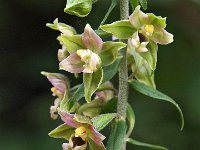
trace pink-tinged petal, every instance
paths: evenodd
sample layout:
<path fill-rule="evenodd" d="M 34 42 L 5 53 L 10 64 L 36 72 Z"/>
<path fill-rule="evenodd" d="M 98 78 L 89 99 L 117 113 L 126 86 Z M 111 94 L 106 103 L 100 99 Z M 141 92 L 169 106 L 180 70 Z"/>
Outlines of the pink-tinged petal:
<path fill-rule="evenodd" d="M 99 52 L 102 48 L 103 42 L 101 38 L 96 34 L 89 24 L 86 25 L 83 35 L 82 34 L 82 38 L 83 42 L 87 49 L 89 49 L 97 53 L 99 53 Z"/>
<path fill-rule="evenodd" d="M 60 77 L 59 79 L 58 76 L 56 76 L 48 75 L 47 77 L 48 79 L 56 89 L 60 92 L 64 94 L 64 93 L 66 89 L 67 81 Z"/>
<path fill-rule="evenodd" d="M 101 145 L 103 140 L 106 138 L 106 137 L 97 131 L 93 126 L 89 126 L 90 134 L 91 135 L 87 135 L 98 145 Z"/>
<path fill-rule="evenodd" d="M 140 9 L 140 6 L 137 6 L 132 14 L 130 15 L 129 20 L 131 24 L 132 24 L 134 28 L 138 29 L 142 27 L 145 23 L 147 23 L 149 18 L 147 14 L 143 13 Z"/>
<path fill-rule="evenodd" d="M 163 28 L 156 27 L 152 36 L 151 35 L 151 40 L 153 40 L 153 41 L 162 45 L 165 45 L 173 42 L 173 35 L 172 34 L 168 32 Z"/>
<path fill-rule="evenodd" d="M 78 123 L 74 120 L 74 115 L 60 110 L 58 112 L 63 122 L 66 122 L 64 123 L 72 127 L 77 128 L 78 127 Z"/>
<path fill-rule="evenodd" d="M 80 57 L 75 53 L 71 54 L 65 59 L 59 63 L 59 67 L 62 71 L 63 70 L 73 73 L 81 73 L 83 71 L 84 67 L 83 68 L 84 63 L 82 62 Z"/>

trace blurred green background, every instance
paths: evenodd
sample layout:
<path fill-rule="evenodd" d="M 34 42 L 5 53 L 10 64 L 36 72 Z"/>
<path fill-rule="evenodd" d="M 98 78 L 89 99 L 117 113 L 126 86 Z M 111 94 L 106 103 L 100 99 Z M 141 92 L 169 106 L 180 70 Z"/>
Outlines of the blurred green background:
<path fill-rule="evenodd" d="M 86 23 L 89 22 L 93 28 L 97 28 L 103 17 L 108 7 L 110 1 L 106 0 L 101 0 L 93 6 L 93 12 L 86 18 L 82 19 L 68 15 L 63 12 L 66 2 L 65 0 L 10 0 L 12 1 L 0 0 L 0 7 L 0 87 L 0 150 L 56 150 L 62 149 L 61 144 L 65 141 L 48 137 L 47 133 L 61 123 L 61 120 L 55 121 L 51 120 L 49 116 L 49 108 L 53 103 L 54 98 L 51 95 L 50 89 L 51 85 L 45 78 L 40 75 L 40 71 L 58 72 L 57 50 L 61 47 L 56 39 L 58 32 L 49 29 L 44 25 L 48 22 L 52 22 L 57 16 L 59 20 L 73 26 L 81 33 Z M 159 47 L 158 66 L 156 72 L 156 78 L 157 88 L 175 99 L 181 107 L 185 116 L 185 128 L 181 133 L 180 128 L 180 119 L 177 110 L 170 104 L 149 98 L 135 92 L 131 92 L 129 101 L 132 105 L 135 111 L 136 117 L 136 125 L 132 137 L 139 140 L 146 142 L 163 145 L 172 150 L 196 150 L 200 149 L 200 61 L 200 0 L 173 0 L 163 1 L 149 0 L 149 3 L 147 12 L 152 12 L 158 15 L 169 17 L 167 21 L 168 25 L 167 30 L 175 35 L 175 41 L 173 44 Z M 107 22 L 108 23 L 118 19 L 119 14 L 118 7 L 111 14 Z M 129 146 L 128 149 L 143 150 L 147 149 L 135 146 Z M 70 74 L 66 73 L 70 78 L 71 82 L 74 79 Z"/>

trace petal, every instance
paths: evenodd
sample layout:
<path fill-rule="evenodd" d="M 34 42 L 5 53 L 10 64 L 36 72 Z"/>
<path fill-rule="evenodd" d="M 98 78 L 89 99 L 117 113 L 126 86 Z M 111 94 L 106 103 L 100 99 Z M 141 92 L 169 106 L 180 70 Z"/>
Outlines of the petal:
<path fill-rule="evenodd" d="M 137 6 L 132 14 L 130 15 L 129 20 L 133 26 L 134 27 L 138 29 L 142 27 L 144 23 L 145 24 L 148 20 L 148 15 L 144 13 L 140 10 L 140 6 Z"/>
<path fill-rule="evenodd" d="M 45 71 L 41 72 L 41 74 L 47 77 L 47 78 L 56 89 L 57 90 L 61 93 L 65 94 L 64 93 L 67 88 L 68 82 L 68 78 L 65 76 L 61 74 L 57 73 L 55 73 L 43 72 Z"/>
<path fill-rule="evenodd" d="M 173 42 L 173 34 L 172 34 L 168 32 L 163 28 L 156 27 L 154 32 L 152 36 L 151 35 L 151 40 L 153 40 L 153 41 L 162 45 L 165 45 Z"/>
<path fill-rule="evenodd" d="M 101 145 L 103 140 L 106 138 L 106 137 L 97 131 L 93 126 L 89 126 L 90 132 L 90 134 L 88 135 L 96 144 Z"/>
<path fill-rule="evenodd" d="M 85 44 L 86 48 L 87 48 L 93 51 L 98 53 L 102 48 L 103 42 L 101 38 L 96 34 L 89 24 L 87 24 L 85 28 L 84 32 L 82 36 L 83 43 Z"/>
<path fill-rule="evenodd" d="M 63 150 L 70 150 L 72 147 L 68 144 L 70 143 L 64 143 L 62 144 Z"/>
<path fill-rule="evenodd" d="M 63 70 L 73 73 L 81 73 L 83 71 L 84 67 L 83 68 L 84 63 L 82 62 L 80 57 L 75 53 L 71 54 L 65 59 L 59 63 L 59 67 L 62 71 Z"/>
<path fill-rule="evenodd" d="M 77 128 L 78 127 L 78 123 L 74 120 L 74 115 L 60 110 L 58 110 L 58 112 L 63 122 L 64 122 L 68 125 L 72 127 Z"/>
<path fill-rule="evenodd" d="M 149 42 L 142 42 L 140 46 L 139 47 L 138 49 L 137 47 L 137 52 L 147 52 L 148 50 L 146 47 Z"/>
<path fill-rule="evenodd" d="M 51 106 L 50 109 L 51 118 L 53 119 L 57 119 L 58 116 L 57 111 L 58 106 L 59 107 L 61 100 L 62 99 L 58 98 L 54 100 L 54 105 Z"/>

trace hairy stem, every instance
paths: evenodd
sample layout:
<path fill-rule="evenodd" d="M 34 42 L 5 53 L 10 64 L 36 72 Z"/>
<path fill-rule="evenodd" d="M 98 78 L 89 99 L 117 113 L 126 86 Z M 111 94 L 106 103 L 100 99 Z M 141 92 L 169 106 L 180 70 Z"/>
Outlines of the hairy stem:
<path fill-rule="evenodd" d="M 123 58 L 122 59 L 119 68 L 119 86 L 118 103 L 117 108 L 118 118 L 124 121 L 126 121 L 126 112 L 128 96 L 128 77 L 127 60 L 127 49 L 125 48 L 121 50 L 121 54 Z M 120 19 L 123 20 L 128 19 L 129 13 L 129 0 L 120 0 Z M 126 143 L 125 141 L 121 147 L 121 150 L 126 150 Z M 126 133 L 126 131 L 123 132 Z"/>

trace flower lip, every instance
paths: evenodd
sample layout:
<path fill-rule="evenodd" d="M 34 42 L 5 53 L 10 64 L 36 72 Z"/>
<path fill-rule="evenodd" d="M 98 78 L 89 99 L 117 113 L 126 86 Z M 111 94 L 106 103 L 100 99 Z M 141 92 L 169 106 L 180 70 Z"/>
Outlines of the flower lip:
<path fill-rule="evenodd" d="M 73 136 L 72 139 L 73 144 L 73 148 L 75 148 L 77 146 L 81 146 L 85 144 L 86 144 L 86 140 L 85 142 L 81 137 L 77 137 Z"/>
<path fill-rule="evenodd" d="M 147 42 L 147 40 L 145 36 L 143 34 L 139 33 L 138 32 L 139 39 L 141 43 L 143 42 Z"/>

